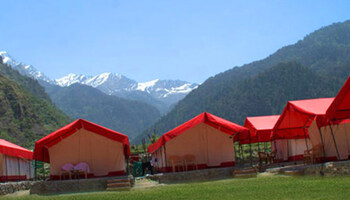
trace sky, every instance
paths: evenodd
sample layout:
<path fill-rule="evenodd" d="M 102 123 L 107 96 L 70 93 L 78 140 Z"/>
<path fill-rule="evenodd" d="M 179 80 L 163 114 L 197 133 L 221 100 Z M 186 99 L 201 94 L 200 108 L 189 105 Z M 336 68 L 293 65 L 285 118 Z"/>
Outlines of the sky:
<path fill-rule="evenodd" d="M 42 0 L 30 1 L 20 0 L 16 1 L 0 0 L 1 9 L 0 14 L 0 51 L 6 51 L 18 61 L 32 65 L 52 79 L 61 77 L 70 73 L 90 75 L 95 75 L 105 72 L 113 72 L 121 74 L 140 82 L 156 79 L 177 79 L 192 82 L 201 83 L 211 76 L 235 67 L 265 58 L 283 46 L 295 43 L 308 34 L 324 26 L 350 19 L 350 1 L 324 0 L 288 0 L 225 1 L 217 0 L 213 1 L 197 0 L 152 1 L 132 0 L 119 1 L 115 0 L 62 0 L 56 1 Z"/>

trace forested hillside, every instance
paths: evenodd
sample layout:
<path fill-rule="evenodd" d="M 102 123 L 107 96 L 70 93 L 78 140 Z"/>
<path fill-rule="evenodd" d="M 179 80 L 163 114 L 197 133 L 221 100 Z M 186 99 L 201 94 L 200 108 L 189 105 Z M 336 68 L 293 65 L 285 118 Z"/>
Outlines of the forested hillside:
<path fill-rule="evenodd" d="M 131 138 L 136 136 L 159 119 L 160 115 L 159 111 L 155 107 L 143 102 L 120 98 L 112 95 L 108 95 L 93 87 L 79 84 L 74 84 L 68 87 L 60 87 L 55 85 L 47 84 L 45 86 L 46 90 L 56 105 L 73 118 L 83 118 L 128 135 Z"/>
<path fill-rule="evenodd" d="M 42 87 L 38 83 L 38 82 L 30 78 L 21 75 L 6 65 L 2 64 L 2 59 L 0 59 L 0 138 L 2 138 L 23 146 L 30 148 L 34 147 L 34 142 L 38 139 L 46 135 L 70 122 L 72 120 L 58 109 L 50 100 Z"/>
<path fill-rule="evenodd" d="M 190 93 L 182 100 L 166 115 L 141 135 L 134 141 L 140 141 L 140 138 L 156 129 L 161 134 L 182 123 L 202 112 L 207 111 L 235 122 L 242 123 L 247 116 L 278 114 L 287 100 L 320 97 L 334 96 L 350 72 L 350 21 L 346 21 L 342 23 L 336 23 L 318 30 L 310 34 L 296 44 L 284 47 L 268 57 L 262 60 L 238 67 L 232 69 L 210 78 L 197 88 Z M 288 72 L 288 66 L 292 67 Z M 315 79 L 320 81 L 314 82 Z M 277 80 L 281 82 L 274 82 Z"/>

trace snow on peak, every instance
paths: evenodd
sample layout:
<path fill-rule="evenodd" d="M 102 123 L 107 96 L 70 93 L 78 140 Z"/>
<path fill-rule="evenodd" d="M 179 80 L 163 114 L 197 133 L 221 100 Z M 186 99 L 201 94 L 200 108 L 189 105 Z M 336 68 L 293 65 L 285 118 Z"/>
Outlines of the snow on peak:
<path fill-rule="evenodd" d="M 73 84 L 77 83 L 91 86 L 96 88 L 107 94 L 112 95 L 119 95 L 124 96 L 126 92 L 144 92 L 156 98 L 161 100 L 172 99 L 173 102 L 175 99 L 179 100 L 192 90 L 198 87 L 198 84 L 192 84 L 185 81 L 175 80 L 161 80 L 157 79 L 145 82 L 139 83 L 124 76 L 120 74 L 107 72 L 94 76 L 88 76 L 80 74 L 75 74 L 71 73 L 65 76 L 55 80 L 52 80 L 47 77 L 41 72 L 37 70 L 31 65 L 26 65 L 15 60 L 5 51 L 0 51 L 0 55 L 2 58 L 4 63 L 10 66 L 14 69 L 18 71 L 23 75 L 29 76 L 35 79 L 45 81 L 49 83 L 55 84 L 62 87 L 67 87 Z"/>
<path fill-rule="evenodd" d="M 85 76 L 83 75 L 79 75 L 72 73 L 69 74 L 65 76 L 55 80 L 55 83 L 60 86 L 63 87 L 69 86 L 73 84 L 82 82 L 85 78 Z"/>
<path fill-rule="evenodd" d="M 181 93 L 186 94 L 192 91 L 192 90 L 197 88 L 198 86 L 199 85 L 188 83 L 186 83 L 178 87 L 172 87 L 169 91 L 168 89 L 167 93 L 166 93 L 161 96 L 165 98 L 168 97 L 170 95 L 174 94 L 178 94 Z"/>
<path fill-rule="evenodd" d="M 26 65 L 13 59 L 6 51 L 0 51 L 0 55 L 2 58 L 4 63 L 16 70 L 23 75 L 31 77 L 38 80 L 42 80 L 47 82 L 51 82 L 52 81 L 41 72 L 39 71 L 31 65 Z"/>
<path fill-rule="evenodd" d="M 20 63 L 17 62 L 13 60 L 9 54 L 5 51 L 0 51 L 0 56 L 1 56 L 3 60 L 3 64 L 4 63 L 13 67 L 20 64 Z"/>
<path fill-rule="evenodd" d="M 149 90 L 146 89 L 156 86 L 155 85 L 159 80 L 160 79 L 156 79 L 151 81 L 140 83 L 138 83 L 137 86 L 136 90 L 145 91 L 147 90 L 148 93 L 150 93 Z"/>
<path fill-rule="evenodd" d="M 66 76 L 63 77 L 55 80 L 56 84 L 63 87 L 66 87 L 76 83 L 78 83 L 91 86 L 93 87 L 97 87 L 109 81 L 118 81 L 123 78 L 122 77 L 120 74 L 114 73 L 106 73 L 108 72 L 93 76 L 78 75 L 71 73 Z"/>
<path fill-rule="evenodd" d="M 111 75 L 111 73 L 103 73 L 101 74 L 96 76 L 90 77 L 86 80 L 84 84 L 89 85 L 93 86 L 91 87 L 96 87 L 104 83 L 108 80 Z"/>

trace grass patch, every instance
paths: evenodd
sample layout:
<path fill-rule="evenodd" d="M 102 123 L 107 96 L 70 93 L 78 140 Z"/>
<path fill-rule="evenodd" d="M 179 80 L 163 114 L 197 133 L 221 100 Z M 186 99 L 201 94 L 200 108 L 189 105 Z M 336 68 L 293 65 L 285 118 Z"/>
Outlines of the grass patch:
<path fill-rule="evenodd" d="M 169 185 L 147 189 L 124 192 L 102 192 L 60 195 L 46 196 L 31 195 L 18 197 L 8 197 L 8 199 L 70 199 L 74 200 L 83 199 L 146 199 L 152 200 L 163 199 L 169 200 L 174 199 L 216 199 L 220 200 L 229 199 L 300 199 L 350 199 L 350 177 L 297 177 L 269 176 L 262 176 L 258 178 L 244 179 L 232 179 L 208 182 Z"/>

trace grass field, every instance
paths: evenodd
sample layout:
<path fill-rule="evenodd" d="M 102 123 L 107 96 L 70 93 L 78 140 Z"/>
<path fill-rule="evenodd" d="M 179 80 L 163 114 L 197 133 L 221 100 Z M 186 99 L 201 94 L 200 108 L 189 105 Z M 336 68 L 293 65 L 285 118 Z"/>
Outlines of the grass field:
<path fill-rule="evenodd" d="M 135 190 L 124 192 L 103 192 L 47 196 L 27 195 L 25 196 L 2 198 L 5 199 L 78 199 L 138 199 L 136 200 L 147 199 L 151 200 L 162 199 L 168 200 L 175 199 L 216 199 L 221 200 L 230 199 L 350 199 L 350 177 L 294 177 L 272 176 L 270 177 L 263 177 L 247 179 L 230 179 L 217 181 L 196 183 L 167 185 L 158 187 L 140 190 Z"/>

